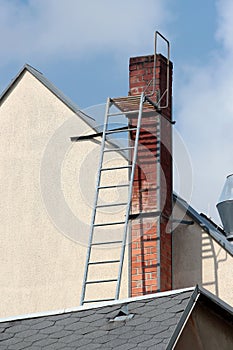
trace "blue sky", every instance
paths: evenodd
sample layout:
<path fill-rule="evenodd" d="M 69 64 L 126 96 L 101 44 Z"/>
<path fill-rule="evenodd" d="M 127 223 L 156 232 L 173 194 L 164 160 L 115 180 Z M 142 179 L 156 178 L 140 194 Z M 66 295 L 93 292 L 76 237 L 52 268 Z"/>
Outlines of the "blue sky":
<path fill-rule="evenodd" d="M 194 1 L 180 0 L 120 0 L 113 2 L 106 0 L 0 0 L 0 27 L 2 39 L 0 57 L 0 86 L 1 92 L 25 63 L 29 63 L 41 72 L 82 108 L 105 102 L 108 96 L 125 96 L 128 91 L 128 61 L 130 56 L 141 55 L 153 53 L 153 31 L 158 30 L 168 38 L 171 44 L 171 58 L 174 64 L 174 118 L 177 122 L 175 131 L 180 134 L 190 155 L 193 171 L 193 178 L 187 173 L 187 184 L 193 187 L 192 198 L 187 198 L 198 211 L 203 211 L 218 221 L 215 205 L 218 199 L 226 176 L 233 171 L 232 133 L 233 125 L 233 108 L 231 101 L 233 94 L 233 73 L 230 68 L 233 57 L 233 31 L 231 19 L 233 12 L 232 0 L 198 0 Z M 177 189 L 185 197 L 181 187 L 176 184 Z"/>
<path fill-rule="evenodd" d="M 0 54 L 2 58 L 0 62 L 1 76 L 0 86 L 1 90 L 7 85 L 9 81 L 24 63 L 28 63 L 40 70 L 69 96 L 82 107 L 104 102 L 108 95 L 126 95 L 128 86 L 128 57 L 135 55 L 140 55 L 153 53 L 153 34 L 156 29 L 166 35 L 172 44 L 171 57 L 177 69 L 188 61 L 198 64 L 205 56 L 205 60 L 217 44 L 214 38 L 217 19 L 215 1 L 211 0 L 206 0 L 204 9 L 202 0 L 190 2 L 184 0 L 146 1 L 126 1 L 126 7 L 124 1 L 119 1 L 117 6 L 120 11 L 109 5 L 109 1 L 51 0 L 40 0 L 41 6 L 36 5 L 36 1 L 14 0 L 0 0 L 1 17 L 5 18 L 6 27 L 1 31 L 6 33 L 5 51 Z M 108 17 L 112 25 L 103 25 L 103 31 L 113 32 L 117 42 L 109 36 L 104 35 L 105 43 L 98 45 L 101 40 L 101 30 L 95 33 L 95 28 L 87 12 L 93 3 L 102 3 L 101 9 L 93 14 L 100 19 Z M 127 32 L 127 22 L 124 26 L 126 30 L 117 37 L 118 28 L 121 24 L 121 12 L 127 7 L 126 23 L 131 14 L 131 9 L 137 6 L 136 13 L 141 25 L 135 25 L 132 17 L 128 25 L 137 29 Z M 69 17 L 73 9 L 76 13 L 78 21 L 83 12 L 86 19 L 82 28 L 69 24 Z M 59 26 L 59 20 L 63 6 L 66 19 L 62 24 L 68 28 Z M 59 38 L 55 31 L 58 26 L 64 35 L 59 46 Z M 40 11 L 46 10 L 48 2 L 50 4 L 48 16 L 43 15 Z M 42 25 L 44 21 L 50 34 L 48 39 Z M 149 9 L 156 14 L 150 16 L 150 22 L 146 23 Z M 54 17 L 53 10 L 59 5 L 58 17 Z M 88 27 L 87 42 L 85 48 L 85 37 L 86 27 Z M 38 34 L 44 43 L 37 44 Z M 41 25 L 34 22 L 34 16 Z M 55 42 L 53 46 L 47 47 L 51 42 Z M 75 21 L 76 16 L 72 16 L 71 21 Z M 95 35 L 99 37 L 95 45 Z M 93 42 L 90 38 L 90 30 L 93 37 Z M 16 25 L 18 14 L 20 19 Z M 135 39 L 140 32 L 140 37 Z M 7 33 L 7 25 L 10 32 Z M 82 46 L 79 50 L 80 41 Z M 63 51 L 62 46 L 66 43 Z M 157 8 L 161 13 L 157 13 Z M 27 32 L 31 30 L 31 35 Z"/>

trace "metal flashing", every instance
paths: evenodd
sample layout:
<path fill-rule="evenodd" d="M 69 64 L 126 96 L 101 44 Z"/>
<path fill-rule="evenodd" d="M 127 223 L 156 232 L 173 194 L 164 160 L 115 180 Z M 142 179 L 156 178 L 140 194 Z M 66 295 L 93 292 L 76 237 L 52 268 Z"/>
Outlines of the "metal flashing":
<path fill-rule="evenodd" d="M 68 313 L 72 312 L 88 310 L 95 309 L 107 306 L 112 306 L 124 304 L 137 301 L 141 301 L 149 299 L 159 298 L 162 297 L 171 296 L 185 292 L 194 291 L 196 287 L 189 287 L 191 288 L 186 288 L 156 293 L 152 294 L 134 297 L 116 300 L 103 302 L 96 304 L 90 305 L 86 305 L 70 308 L 42 312 L 29 314 L 19 315 L 14 316 L 12 317 L 0 318 L 0 323 L 19 320 L 26 319 L 42 317 L 47 316 L 51 316 Z"/>
<path fill-rule="evenodd" d="M 94 119 L 86 114 L 82 111 L 81 111 L 79 107 L 60 90 L 52 83 L 39 71 L 30 65 L 29 64 L 25 64 L 18 73 L 12 80 L 11 82 L 1 94 L 0 97 L 0 104 L 9 94 L 11 89 L 25 71 L 29 72 L 38 80 L 50 91 L 59 99 L 71 110 L 76 114 L 85 122 L 95 130 L 97 131 L 96 128 L 96 124 Z"/>
<path fill-rule="evenodd" d="M 180 207 L 186 211 L 187 215 L 191 217 L 197 224 L 201 226 L 203 230 L 207 233 L 218 243 L 233 257 L 233 245 L 228 241 L 223 233 L 223 231 L 220 227 L 219 229 L 216 224 L 211 222 L 210 220 L 206 218 L 204 214 L 200 214 L 193 208 L 183 199 L 173 192 L 173 199 Z"/>
<path fill-rule="evenodd" d="M 203 288 L 204 287 L 198 286 L 198 291 L 199 289 L 200 294 L 209 300 L 213 303 L 220 309 L 225 312 L 226 312 L 231 315 L 231 321 L 233 321 L 233 317 L 232 319 L 233 313 L 233 307 L 225 302 L 221 299 L 219 298 L 208 290 Z"/>
<path fill-rule="evenodd" d="M 166 349 L 170 350 L 174 349 L 185 326 L 198 300 L 200 300 L 200 302 L 203 297 L 205 302 L 211 302 L 214 306 L 218 308 L 218 314 L 221 313 L 225 313 L 225 317 L 230 319 L 232 323 L 233 309 L 233 307 L 226 303 L 222 300 L 204 288 L 197 285 L 180 319 L 174 332 Z M 212 306 L 210 310 L 213 310 Z"/>
<path fill-rule="evenodd" d="M 198 285 L 196 287 L 192 295 L 191 296 L 189 301 L 181 317 L 173 334 L 166 349 L 169 350 L 170 350 L 174 349 L 185 326 L 199 297 L 200 294 Z"/>

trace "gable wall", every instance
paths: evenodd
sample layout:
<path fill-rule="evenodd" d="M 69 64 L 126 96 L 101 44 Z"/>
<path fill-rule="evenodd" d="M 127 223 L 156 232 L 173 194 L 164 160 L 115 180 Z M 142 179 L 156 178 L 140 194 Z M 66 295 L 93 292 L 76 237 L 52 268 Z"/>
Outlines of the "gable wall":
<path fill-rule="evenodd" d="M 227 321 L 220 315 L 215 311 L 211 310 L 210 307 L 205 306 L 205 304 L 197 302 L 197 303 L 186 324 L 175 347 L 176 350 L 188 349 L 193 350 L 212 349 L 216 349 L 227 350 L 233 348 L 233 341 L 232 324 Z"/>
<path fill-rule="evenodd" d="M 198 284 L 211 292 L 231 305 L 233 305 L 233 296 L 232 291 L 233 279 L 232 275 L 233 265 L 233 257 L 217 242 L 198 225 L 196 223 L 193 225 L 188 225 L 182 224 L 174 228 L 173 235 L 173 289 L 188 287 Z M 182 218 L 185 220 L 193 220 L 187 215 L 184 216 L 183 210 L 176 205 L 175 208 L 174 218 Z"/>
<path fill-rule="evenodd" d="M 53 94 L 27 71 L 0 106 L 0 135 L 1 139 L 0 158 L 0 263 L 1 267 L 0 282 L 0 292 L 2 301 L 0 305 L 0 317 L 72 307 L 79 305 L 86 250 L 95 185 L 95 179 L 99 153 L 99 142 L 95 143 L 90 141 L 71 144 L 70 137 L 86 133 L 93 133 L 92 129 L 78 117 Z M 122 296 L 127 297 L 127 287 L 126 276 L 124 274 Z M 125 162 L 119 155 L 115 155 L 113 164 Z M 115 200 L 117 194 L 109 193 L 104 200 Z M 102 297 L 102 291 L 92 290 L 89 294 L 97 298 L 99 293 Z M 116 250 L 111 249 L 104 252 L 107 257 L 116 254 Z M 103 213 L 99 220 L 106 220 L 109 214 Z M 97 258 L 104 253 L 97 251 Z M 122 214 L 121 212 L 116 214 L 116 218 Z"/>

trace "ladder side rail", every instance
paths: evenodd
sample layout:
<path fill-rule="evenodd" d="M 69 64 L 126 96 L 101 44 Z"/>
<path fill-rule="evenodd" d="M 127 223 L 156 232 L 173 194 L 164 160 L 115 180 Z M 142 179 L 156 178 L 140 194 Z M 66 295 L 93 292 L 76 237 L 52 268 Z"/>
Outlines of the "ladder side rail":
<path fill-rule="evenodd" d="M 134 154 L 133 157 L 131 172 L 129 188 L 128 199 L 128 204 L 127 202 L 125 221 L 123 237 L 121 252 L 119 268 L 118 275 L 116 290 L 115 299 L 119 299 L 120 289 L 124 259 L 126 242 L 127 238 L 128 226 L 130 212 L 131 208 L 132 194 L 133 184 L 137 158 L 138 148 L 139 139 L 140 133 L 141 120 L 142 118 L 143 105 L 145 98 L 145 97 L 144 93 L 141 94 L 139 111 L 138 115 L 137 128 L 135 140 Z"/>
<path fill-rule="evenodd" d="M 105 113 L 105 117 L 104 124 L 102 140 L 101 147 L 99 163 L 96 185 L 96 191 L 93 210 L 92 214 L 91 225 L 89 236 L 88 247 L 85 265 L 84 275 L 82 288 L 81 295 L 80 303 L 82 306 L 85 298 L 86 288 L 86 284 L 88 272 L 89 262 L 91 253 L 91 249 L 93 237 L 94 226 L 96 214 L 96 210 L 98 199 L 101 174 L 101 169 L 103 161 L 104 154 L 104 150 L 106 137 L 107 124 L 108 120 L 108 115 L 111 104 L 110 98 L 108 98 L 107 101 Z"/>
<path fill-rule="evenodd" d="M 157 220 L 156 225 L 156 229 L 159 234 L 159 238 L 157 246 L 158 266 L 157 269 L 157 288 L 159 292 L 161 289 L 161 279 L 160 281 L 161 275 L 161 239 L 160 234 L 161 206 L 161 114 L 158 114 L 157 118 L 158 120 L 158 125 L 157 127 L 158 133 L 157 137 L 159 142 L 158 143 L 157 148 L 158 146 L 157 157 L 156 171 L 157 191 L 157 209 L 160 214 Z"/>

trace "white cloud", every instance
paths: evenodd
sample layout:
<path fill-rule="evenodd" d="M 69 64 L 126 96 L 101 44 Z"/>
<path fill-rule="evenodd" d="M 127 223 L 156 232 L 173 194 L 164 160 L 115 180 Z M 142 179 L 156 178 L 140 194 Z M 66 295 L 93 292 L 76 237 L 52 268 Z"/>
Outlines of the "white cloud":
<path fill-rule="evenodd" d="M 0 0 L 0 24 L 1 38 L 0 64 L 2 68 L 10 62 L 41 61 L 51 61 L 57 56 L 61 59 L 84 59 L 99 53 L 112 53 L 118 56 L 130 56 L 153 52 L 153 32 L 159 29 L 166 37 L 169 22 L 173 16 L 169 11 L 169 0 L 120 0 L 116 1 L 102 0 Z M 231 69 L 231 63 L 233 59 L 233 28 L 232 23 L 233 5 L 231 0 L 216 0 L 218 15 L 218 27 L 215 34 L 220 48 L 212 56 L 208 61 L 202 62 L 201 66 L 185 66 L 177 79 L 179 83 L 179 89 L 176 88 L 175 104 L 179 121 L 178 125 L 191 155 L 194 172 L 192 203 L 197 210 L 207 212 L 210 205 L 210 214 L 217 219 L 215 207 L 226 175 L 233 172 L 232 132 L 233 128 L 233 73 Z"/>
<path fill-rule="evenodd" d="M 217 8 L 219 16 L 218 19 L 218 25 L 219 23 L 218 29 L 216 33 L 216 38 L 221 41 L 223 42 L 224 47 L 232 53 L 233 49 L 233 42 L 232 44 L 233 32 L 232 20 L 233 10 L 233 5 L 232 1 L 228 0 L 217 0 L 216 5 L 217 3 Z"/>
<path fill-rule="evenodd" d="M 117 54 L 130 52 L 131 54 L 154 48 L 148 47 L 148 43 L 152 43 L 153 31 L 159 28 L 163 28 L 169 12 L 164 8 L 167 1 L 159 0 L 147 0 L 143 2 L 139 0 L 120 0 L 116 1 L 102 0 L 95 1 L 75 0 L 20 0 L 0 0 L 0 25 L 1 37 L 5 39 L 1 41 L 1 64 L 7 61 L 16 61 L 21 58 L 38 56 L 45 59 L 51 59 L 55 56 L 75 58 L 84 57 L 103 52 L 112 52 Z"/>
<path fill-rule="evenodd" d="M 216 37 L 219 42 L 219 48 L 208 61 L 203 61 L 200 66 L 196 67 L 186 66 L 184 69 L 186 80 L 185 84 L 176 93 L 176 107 L 182 134 L 185 140 L 191 156 L 194 174 L 193 187 L 193 195 L 192 204 L 200 211 L 208 212 L 216 220 L 218 220 L 218 216 L 215 206 L 218 200 L 226 177 L 229 173 L 233 173 L 233 140 L 232 136 L 233 126 L 233 73 L 232 69 L 233 51 L 233 29 L 232 25 L 233 5 L 231 0 L 221 0 L 217 2 L 218 16 L 218 27 L 216 33 Z"/>

